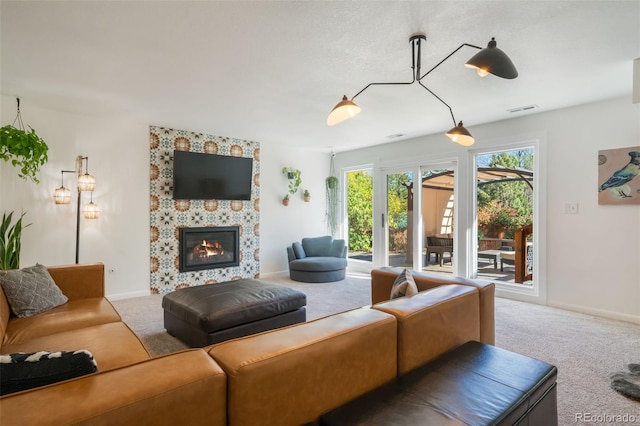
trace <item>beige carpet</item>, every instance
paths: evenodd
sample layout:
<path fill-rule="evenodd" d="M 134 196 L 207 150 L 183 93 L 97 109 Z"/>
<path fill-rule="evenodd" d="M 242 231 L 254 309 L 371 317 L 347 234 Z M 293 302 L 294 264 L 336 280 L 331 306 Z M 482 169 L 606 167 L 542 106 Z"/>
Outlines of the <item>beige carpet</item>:
<path fill-rule="evenodd" d="M 496 346 L 548 362 L 558 367 L 558 408 L 560 425 L 591 424 L 623 424 L 624 417 L 618 418 L 614 416 L 634 416 L 636 424 L 640 424 L 640 403 L 627 398 L 612 390 L 609 385 L 609 374 L 624 369 L 628 363 L 640 363 L 640 326 L 542 306 L 498 298 L 496 302 Z M 267 279 L 268 281 L 299 289 L 307 294 L 307 319 L 311 320 L 335 313 L 370 304 L 369 276 L 349 276 L 341 282 L 316 284 L 295 282 L 287 278 Z M 112 302 L 125 322 L 137 333 L 152 355 L 156 356 L 187 348 L 181 342 L 166 333 L 163 327 L 162 296 L 155 295 Z"/>

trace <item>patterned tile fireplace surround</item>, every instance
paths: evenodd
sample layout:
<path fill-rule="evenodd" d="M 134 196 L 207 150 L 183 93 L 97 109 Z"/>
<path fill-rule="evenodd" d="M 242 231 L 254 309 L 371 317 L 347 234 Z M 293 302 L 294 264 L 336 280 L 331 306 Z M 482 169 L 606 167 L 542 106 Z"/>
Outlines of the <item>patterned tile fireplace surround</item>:
<path fill-rule="evenodd" d="M 152 126 L 150 130 L 150 288 L 152 294 L 165 294 L 180 288 L 244 278 L 258 278 L 260 269 L 259 258 L 259 204 L 260 150 L 258 142 L 249 141 Z M 234 200 L 173 200 L 173 150 L 253 158 L 253 173 L 251 199 L 246 201 Z M 232 227 L 239 226 L 239 266 L 183 272 L 179 271 L 179 249 L 180 227 Z"/>

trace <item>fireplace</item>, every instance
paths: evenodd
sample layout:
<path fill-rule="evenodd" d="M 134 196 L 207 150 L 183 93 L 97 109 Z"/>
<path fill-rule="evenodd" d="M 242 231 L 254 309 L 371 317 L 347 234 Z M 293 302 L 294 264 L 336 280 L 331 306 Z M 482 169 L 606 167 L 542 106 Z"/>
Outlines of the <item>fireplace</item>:
<path fill-rule="evenodd" d="M 237 266 L 239 265 L 239 226 L 230 226 L 228 227 L 196 227 L 180 228 L 179 255 L 179 270 L 181 272 Z"/>

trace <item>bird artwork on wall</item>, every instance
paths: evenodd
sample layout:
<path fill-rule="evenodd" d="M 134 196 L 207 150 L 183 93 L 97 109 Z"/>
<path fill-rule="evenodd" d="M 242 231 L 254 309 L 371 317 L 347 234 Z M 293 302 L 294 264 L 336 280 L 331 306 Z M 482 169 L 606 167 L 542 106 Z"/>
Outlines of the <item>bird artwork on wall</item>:
<path fill-rule="evenodd" d="M 640 204 L 640 178 L 637 178 L 640 173 L 640 146 L 634 147 L 605 150 L 599 151 L 598 160 L 599 169 L 598 178 L 599 185 L 598 192 L 598 204 Z"/>

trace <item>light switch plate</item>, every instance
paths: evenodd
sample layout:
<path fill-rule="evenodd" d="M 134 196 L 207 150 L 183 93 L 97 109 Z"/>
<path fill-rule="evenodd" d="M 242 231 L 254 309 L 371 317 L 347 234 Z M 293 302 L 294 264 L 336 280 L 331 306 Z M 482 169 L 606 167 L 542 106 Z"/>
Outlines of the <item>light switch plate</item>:
<path fill-rule="evenodd" d="M 564 207 L 565 213 L 566 214 L 577 214 L 578 212 L 578 203 L 576 202 L 567 202 Z"/>

